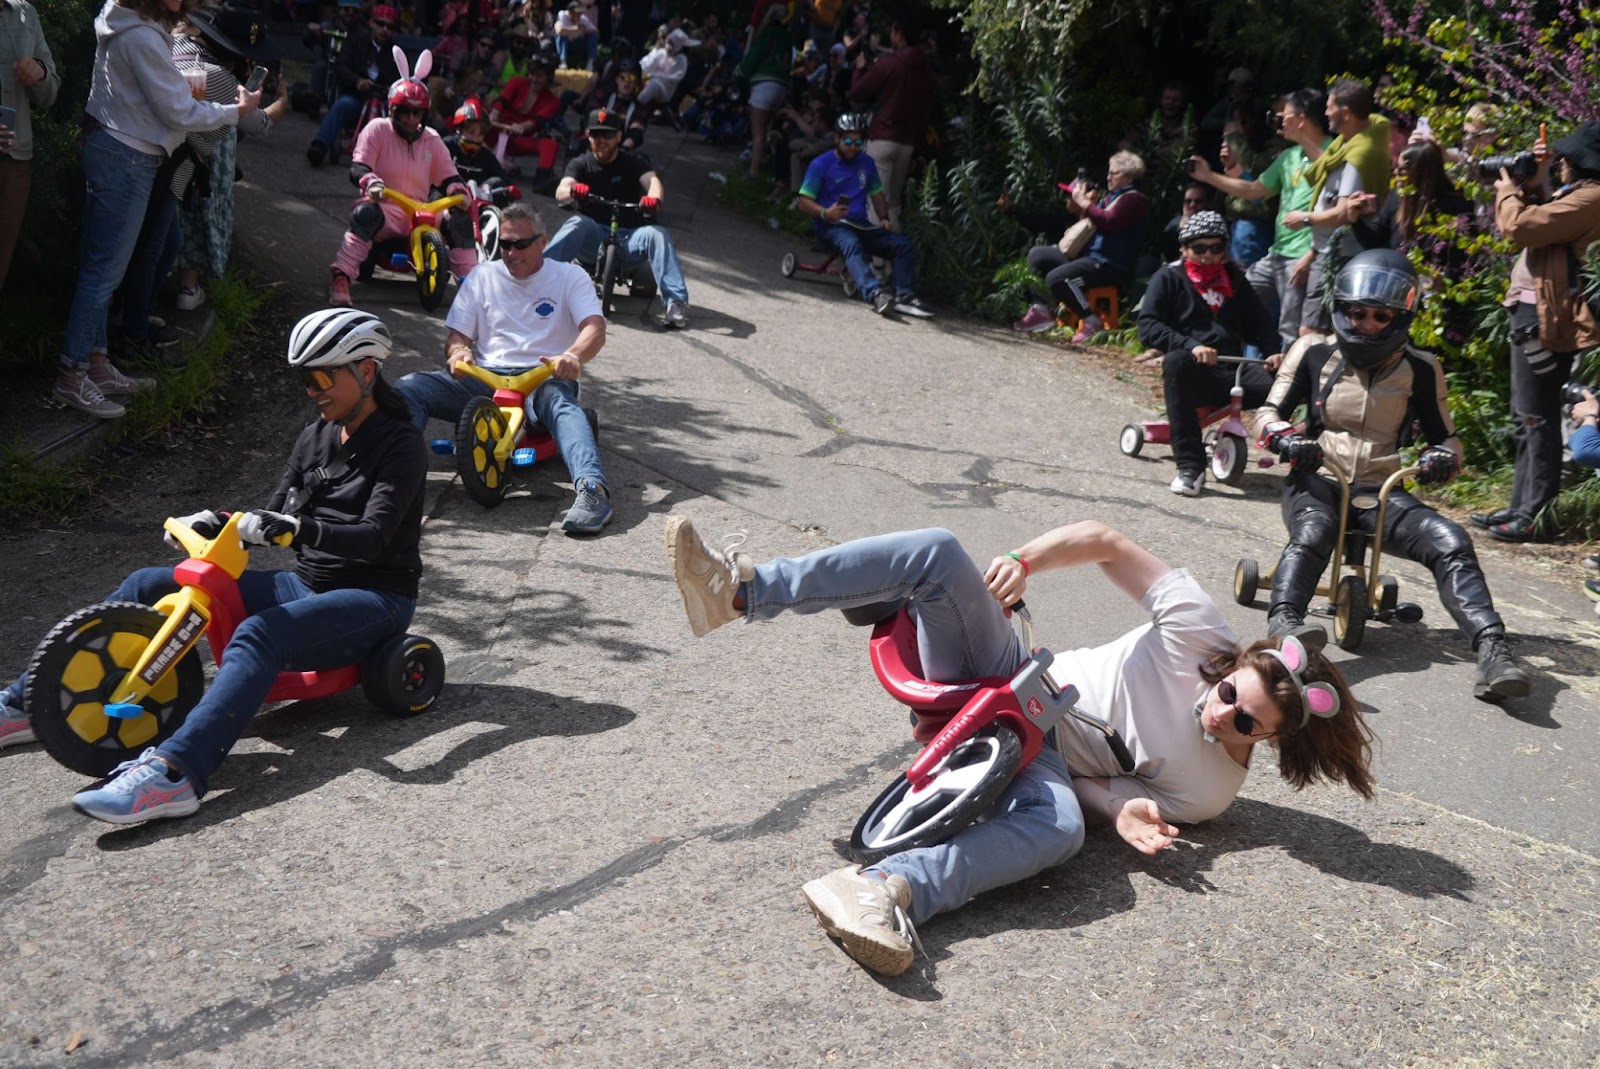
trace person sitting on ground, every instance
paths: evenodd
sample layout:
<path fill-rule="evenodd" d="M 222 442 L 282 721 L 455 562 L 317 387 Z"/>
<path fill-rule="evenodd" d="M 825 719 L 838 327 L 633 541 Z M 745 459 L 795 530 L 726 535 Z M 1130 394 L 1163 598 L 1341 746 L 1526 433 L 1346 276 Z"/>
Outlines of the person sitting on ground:
<path fill-rule="evenodd" d="M 800 108 L 785 107 L 780 114 L 785 121 L 784 133 L 788 136 L 789 179 L 788 188 L 798 190 L 803 184 L 806 170 L 814 159 L 834 147 L 835 137 L 829 118 L 829 97 L 825 89 L 818 87 L 806 91 Z"/>
<path fill-rule="evenodd" d="M 559 205 L 573 205 L 577 209 L 551 240 L 544 254 L 549 260 L 594 264 L 613 217 L 613 209 L 590 196 L 639 205 L 637 209 L 624 209 L 619 219 L 618 239 L 624 249 L 623 272 L 628 274 L 647 262 L 665 304 L 665 324 L 670 330 L 687 326 L 688 296 L 685 280 L 670 233 L 664 227 L 647 222 L 658 214 L 664 195 L 664 185 L 645 155 L 621 148 L 621 115 L 603 107 L 590 114 L 585 127 L 590 150 L 570 161 L 554 195 Z"/>
<path fill-rule="evenodd" d="M 398 9 L 388 4 L 378 4 L 373 9 L 366 29 L 351 31 L 332 64 L 338 91 L 306 153 L 308 161 L 315 167 L 323 163 L 342 130 L 354 129 L 369 98 L 376 97 L 400 78 L 398 65 L 392 54 L 392 44 L 399 17 Z"/>
<path fill-rule="evenodd" d="M 357 277 L 376 240 L 407 237 L 410 232 L 409 214 L 398 204 L 383 201 L 382 192 L 391 185 L 397 192 L 420 201 L 428 201 L 431 189 L 442 189 L 446 195 L 468 192 L 441 137 L 422 122 L 431 105 L 426 85 L 413 77 L 396 81 L 388 93 L 390 117 L 372 121 L 363 131 L 352 155 L 350 177 L 361 193 L 353 208 L 351 221 L 331 267 L 330 305 L 350 306 L 350 282 Z M 478 263 L 470 219 L 465 212 L 451 212 L 444 228 L 450 247 L 451 271 L 463 281 Z"/>
<path fill-rule="evenodd" d="M 498 153 L 508 157 L 532 155 L 536 157 L 535 190 L 547 191 L 544 186 L 555 184 L 554 170 L 556 159 L 566 135 L 559 98 L 550 88 L 553 68 L 541 58 L 535 58 L 526 76 L 514 78 L 506 85 L 500 97 L 490 105 L 490 121 L 502 140 Z"/>
<path fill-rule="evenodd" d="M 1182 260 L 1159 268 L 1151 278 L 1139 312 L 1138 327 L 1141 344 L 1164 353 L 1163 378 L 1172 452 L 1178 471 L 1170 486 L 1171 492 L 1194 498 L 1202 491 L 1206 470 L 1206 454 L 1196 408 L 1228 404 L 1236 369 L 1218 365 L 1218 355 L 1241 356 L 1249 343 L 1275 355 L 1269 362 L 1251 361 L 1238 370 L 1245 409 L 1254 409 L 1265 400 L 1273 384 L 1272 368 L 1276 368 L 1276 326 L 1245 279 L 1245 270 L 1228 260 L 1228 227 L 1220 213 L 1203 210 L 1190 217 L 1179 234 Z"/>
<path fill-rule="evenodd" d="M 287 534 L 297 559 L 293 571 L 249 569 L 237 581 L 246 615 L 221 656 L 215 678 L 172 737 L 116 768 L 107 782 L 75 794 L 73 808 L 99 820 L 122 825 L 193 814 L 213 775 L 254 717 L 282 671 L 324 671 L 360 662 L 389 637 L 404 633 L 414 613 L 422 567 L 419 545 L 428 457 L 421 437 L 409 422 L 407 406 L 382 376 L 382 364 L 393 348 L 388 328 L 370 312 L 331 308 L 307 315 L 292 330 L 286 353 L 318 415 L 300 434 L 268 505 L 243 517 L 236 528 L 243 543 L 264 548 Z M 171 566 L 135 570 L 106 600 L 151 605 L 180 589 Z M 34 734 L 23 714 L 25 675 L 0 693 L 0 747 L 31 741 Z M 199 534 L 215 538 L 225 519 L 209 509 L 182 519 Z"/>
<path fill-rule="evenodd" d="M 639 103 L 648 116 L 657 109 L 669 107 L 689 67 L 689 59 L 684 49 L 700 46 L 701 42 L 691 37 L 681 29 L 674 29 L 668 33 L 662 45 L 645 54 L 640 63 L 642 73 L 649 79 L 639 94 Z"/>
<path fill-rule="evenodd" d="M 1212 189 L 1206 184 L 1196 181 L 1188 183 L 1183 190 L 1180 210 L 1174 214 L 1164 227 L 1159 237 L 1159 249 L 1163 263 L 1171 263 L 1180 259 L 1181 244 L 1179 234 L 1185 224 L 1198 212 L 1214 210 Z"/>
<path fill-rule="evenodd" d="M 476 362 L 498 373 L 516 374 L 544 363 L 552 366 L 552 375 L 525 400 L 527 416 L 551 432 L 571 475 L 576 497 L 561 526 L 569 534 L 596 534 L 613 518 L 608 486 L 591 426 L 578 402 L 578 382 L 583 365 L 599 354 L 605 340 L 605 320 L 591 280 L 579 267 L 551 260 L 542 247 L 548 235 L 536 209 L 515 203 L 502 210 L 500 229 L 501 259 L 481 265 L 463 284 L 447 314 L 446 370 L 403 376 L 396 387 L 410 404 L 413 423 L 422 430 L 431 416 L 454 427 L 466 406 L 476 398 L 493 396 L 494 388 L 458 373 L 458 365 Z"/>
<path fill-rule="evenodd" d="M 585 14 L 580 0 L 571 0 L 559 14 L 554 24 L 554 45 L 562 67 L 570 69 L 584 69 L 590 62 L 588 43 L 590 38 L 598 33 L 597 28 Z"/>
<path fill-rule="evenodd" d="M 1362 252 L 1346 263 L 1334 282 L 1333 339 L 1319 334 L 1302 338 L 1287 353 L 1266 402 L 1257 410 L 1262 443 L 1293 466 L 1283 491 L 1283 512 L 1291 537 L 1276 568 L 1269 606 L 1269 637 L 1292 635 L 1317 648 L 1327 641 L 1323 627 L 1304 623 L 1304 613 L 1334 549 L 1340 526 L 1338 484 L 1317 470 L 1325 463 L 1341 472 L 1351 485 L 1350 529 L 1373 533 L 1380 505 L 1372 496 L 1383 481 L 1401 467 L 1402 438 L 1417 421 L 1425 446 L 1418 458 L 1418 482 L 1426 486 L 1445 484 L 1460 471 L 1461 446 L 1448 408 L 1445 376 L 1435 356 L 1408 345 L 1408 332 L 1420 299 L 1419 277 L 1403 254 L 1386 249 Z M 1477 654 L 1474 696 L 1488 701 L 1527 695 L 1531 677 L 1513 657 L 1470 538 L 1462 528 L 1400 489 L 1387 498 L 1383 550 L 1418 562 L 1433 571 L 1441 601 Z M 1308 423 L 1301 433 L 1286 421 L 1302 405 L 1307 405 Z"/>
<path fill-rule="evenodd" d="M 489 142 L 493 129 L 481 100 L 473 97 L 467 99 L 456 111 L 452 122 L 456 132 L 442 139 L 454 162 L 457 175 L 467 182 L 486 183 L 505 179 L 504 171 Z"/>
<path fill-rule="evenodd" d="M 868 117 L 860 113 L 846 113 L 836 121 L 835 148 L 816 157 L 808 167 L 798 193 L 797 210 L 814 218 L 818 244 L 842 257 L 859 293 L 880 316 L 894 310 L 923 319 L 933 314 L 914 294 L 915 248 L 910 239 L 894 230 L 898 220 L 893 218 L 875 164 L 863 151 Z M 878 256 L 891 261 L 893 293 L 882 288 L 869 258 Z M 871 225 L 867 212 L 869 199 L 878 215 L 879 225 Z"/>
<path fill-rule="evenodd" d="M 1151 620 L 1105 645 L 1057 653 L 1051 675 L 1078 688 L 1081 708 L 1105 720 L 1121 734 L 1136 764 L 1126 774 L 1100 734 L 1067 716 L 1049 733 L 1037 758 L 1020 771 L 986 815 L 944 843 L 903 851 L 859 870 L 852 865 L 805 884 L 803 894 L 821 924 L 857 962 L 886 975 L 902 973 L 913 962 L 914 926 L 962 905 L 983 892 L 1020 881 L 1073 856 L 1083 844 L 1085 821 L 1113 827 L 1135 850 L 1152 855 L 1171 846 L 1179 831 L 1171 822 L 1205 821 L 1227 810 L 1243 786 L 1256 744 L 1272 748 L 1280 775 L 1297 790 L 1319 781 L 1344 783 L 1366 799 L 1373 795 L 1369 728 L 1336 666 L 1292 640 L 1264 640 L 1242 647 L 1220 611 L 1187 570 L 1174 569 L 1126 536 L 1095 520 L 1052 529 L 980 569 L 951 532 L 940 530 L 902 532 L 852 541 L 801 557 L 754 563 L 744 553 L 729 557 L 707 546 L 687 519 L 673 516 L 666 528 L 668 556 L 693 631 L 698 637 L 734 620 L 764 621 L 785 613 L 906 604 L 915 620 L 924 677 L 946 683 L 1013 675 L 1029 655 L 1007 620 L 1011 608 L 1024 596 L 1031 572 L 1093 564 Z M 925 742 L 942 723 L 915 733 Z"/>
<path fill-rule="evenodd" d="M 1103 286 L 1121 286 L 1130 282 L 1148 221 L 1151 204 L 1135 185 L 1144 176 L 1144 162 L 1137 154 L 1121 150 L 1109 159 L 1106 192 L 1097 199 L 1094 187 L 1085 182 L 1074 182 L 1068 194 L 1067 211 L 1075 218 L 1087 218 L 1095 226 L 1095 234 L 1084 253 L 1071 257 L 1056 244 L 1032 247 L 1027 256 L 1029 267 L 1042 278 L 1056 304 L 1065 305 L 1081 322 L 1073 341 L 1080 345 L 1107 327 L 1088 305 L 1087 290 Z M 1054 321 L 1048 310 L 1036 306 L 1014 328 L 1021 330 L 1037 330 L 1040 315 Z"/>

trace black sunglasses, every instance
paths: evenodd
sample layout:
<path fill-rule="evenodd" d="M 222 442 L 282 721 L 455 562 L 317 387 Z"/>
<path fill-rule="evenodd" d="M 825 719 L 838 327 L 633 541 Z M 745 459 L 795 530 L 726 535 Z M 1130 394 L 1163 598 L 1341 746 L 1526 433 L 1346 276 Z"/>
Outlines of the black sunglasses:
<path fill-rule="evenodd" d="M 1218 254 L 1223 252 L 1226 248 L 1226 242 L 1220 241 L 1212 242 L 1191 242 L 1188 246 L 1192 251 L 1198 254 Z"/>
<path fill-rule="evenodd" d="M 1254 716 L 1237 707 L 1237 690 L 1230 680 L 1223 680 L 1216 685 L 1217 695 L 1224 704 L 1234 707 L 1232 721 L 1235 731 L 1243 736 L 1249 737 L 1258 734 L 1255 730 L 1258 722 Z M 1266 731 L 1261 734 L 1271 734 Z"/>
<path fill-rule="evenodd" d="M 545 238 L 545 234 L 539 234 L 527 238 L 519 239 L 511 239 L 502 237 L 500 243 L 502 247 L 518 250 L 524 250 L 530 247 L 537 242 Z"/>
<path fill-rule="evenodd" d="M 1370 309 L 1358 306 L 1352 306 L 1343 309 L 1345 315 L 1354 323 L 1364 322 L 1369 316 L 1380 326 L 1387 326 L 1394 322 L 1397 313 L 1391 309 L 1381 308 Z"/>

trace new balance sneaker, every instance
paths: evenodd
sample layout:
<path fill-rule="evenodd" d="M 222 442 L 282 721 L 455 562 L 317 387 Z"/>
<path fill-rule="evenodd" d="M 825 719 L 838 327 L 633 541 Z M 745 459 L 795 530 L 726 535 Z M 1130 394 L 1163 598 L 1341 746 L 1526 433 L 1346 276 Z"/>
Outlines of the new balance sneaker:
<path fill-rule="evenodd" d="M 885 315 L 894 308 L 895 302 L 892 296 L 885 290 L 880 290 L 871 296 L 870 301 L 874 312 L 879 315 Z"/>
<path fill-rule="evenodd" d="M 845 952 L 862 965 L 880 974 L 892 976 L 902 974 L 912 964 L 919 942 L 906 910 L 911 905 L 911 888 L 904 877 L 892 874 L 886 878 L 864 875 L 854 866 L 848 866 L 804 884 L 802 894 L 823 929 L 841 942 Z"/>
<path fill-rule="evenodd" d="M 730 552 L 743 542 L 743 535 L 735 535 L 723 551 L 707 546 L 687 517 L 669 516 L 666 532 L 667 548 L 674 575 L 693 632 L 698 638 L 745 615 L 734 604 L 740 585 L 753 577 L 754 568 L 746 554 Z"/>
<path fill-rule="evenodd" d="M 147 749 L 135 760 L 124 762 L 114 769 L 110 778 L 100 787 L 78 792 L 73 799 L 73 807 L 91 817 L 114 824 L 134 824 L 153 819 L 189 816 L 199 809 L 199 801 L 189 780 L 174 769 L 152 748 Z"/>
<path fill-rule="evenodd" d="M 90 378 L 88 369 L 81 367 L 60 370 L 52 391 L 52 397 L 63 405 L 103 419 L 122 418 L 127 410 L 121 405 L 108 400 L 97 386 Z"/>
<path fill-rule="evenodd" d="M 670 329 L 681 329 L 687 326 L 687 303 L 680 300 L 670 300 L 667 305 L 665 315 L 665 326 Z"/>
<path fill-rule="evenodd" d="M 1180 470 L 1170 484 L 1169 488 L 1173 493 L 1188 497 L 1198 497 L 1202 490 L 1205 479 L 1205 471 L 1184 471 Z"/>
<path fill-rule="evenodd" d="M 94 359 L 88 368 L 87 377 L 100 391 L 105 397 L 131 397 L 137 391 L 153 387 L 155 383 L 153 379 L 125 375 L 108 360 Z"/>
<path fill-rule="evenodd" d="M 935 314 L 923 302 L 913 294 L 907 293 L 897 295 L 895 299 L 895 311 L 901 314 L 919 318 L 932 318 Z"/>
<path fill-rule="evenodd" d="M 349 278 L 341 273 L 333 272 L 331 280 L 329 298 L 330 305 L 337 307 L 351 307 L 352 303 Z"/>
<path fill-rule="evenodd" d="M 0 700 L 0 749 L 21 745 L 35 741 L 35 736 L 29 719 L 23 710 L 4 700 Z"/>
<path fill-rule="evenodd" d="M 604 485 L 597 480 L 591 478 L 583 480 L 575 486 L 575 498 L 562 523 L 562 530 L 569 534 L 597 534 L 613 519 L 613 510 L 609 503 L 608 491 Z"/>
<path fill-rule="evenodd" d="M 1078 330 L 1072 338 L 1074 344 L 1082 345 L 1087 343 L 1092 337 L 1105 329 L 1103 321 L 1100 316 L 1092 314 L 1082 319 Z"/>
<path fill-rule="evenodd" d="M 1042 332 L 1053 328 L 1056 324 L 1055 318 L 1049 309 L 1043 304 L 1036 303 L 1032 305 L 1024 316 L 1012 324 L 1012 329 L 1016 331 L 1030 333 Z"/>

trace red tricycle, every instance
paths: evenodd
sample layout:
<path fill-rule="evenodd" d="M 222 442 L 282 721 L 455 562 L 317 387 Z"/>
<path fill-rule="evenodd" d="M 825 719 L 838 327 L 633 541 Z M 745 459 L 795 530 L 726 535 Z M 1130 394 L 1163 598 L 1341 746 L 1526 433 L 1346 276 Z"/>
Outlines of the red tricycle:
<path fill-rule="evenodd" d="M 1059 685 L 1048 673 L 1054 657 L 1048 649 L 1033 647 L 1031 617 L 1023 601 L 1012 605 L 1013 617 L 1022 622 L 1028 658 L 1011 678 L 996 677 L 955 683 L 935 683 L 922 678 L 916 622 L 904 606 L 877 606 L 879 612 L 894 607 L 893 614 L 876 623 L 870 645 L 871 662 L 884 688 L 921 718 L 954 714 L 911 764 L 864 812 L 851 834 L 850 851 L 861 864 L 870 864 L 894 853 L 944 842 L 984 813 L 999 797 L 1015 776 L 1040 753 L 1047 733 L 1067 715 L 1104 735 L 1122 770 L 1132 773 L 1134 761 L 1119 733 L 1104 720 L 1076 706 L 1077 688 Z M 876 613 L 847 612 L 850 621 L 863 624 Z"/>
<path fill-rule="evenodd" d="M 196 645 L 205 636 L 218 663 L 246 613 L 237 583 L 250 558 L 236 530 L 243 513 L 232 513 L 213 539 L 170 517 L 164 527 L 191 556 L 173 569 L 180 589 L 150 606 L 129 602 L 105 602 L 76 611 L 55 626 L 40 643 L 29 663 L 23 702 L 38 740 L 60 764 L 91 777 L 105 777 L 118 765 L 173 736 L 202 696 L 206 685 Z M 267 703 L 323 697 L 361 686 L 369 700 L 390 715 L 406 717 L 423 713 L 434 704 L 445 680 L 445 662 L 437 645 L 427 638 L 402 633 L 386 640 L 362 662 L 324 671 L 281 673 L 266 699 Z"/>
<path fill-rule="evenodd" d="M 1243 391 L 1241 376 L 1244 367 L 1251 357 L 1217 355 L 1218 363 L 1235 363 L 1236 369 L 1229 404 L 1221 407 L 1201 407 L 1197 411 L 1211 474 L 1216 481 L 1235 486 L 1241 481 L 1248 462 L 1248 443 L 1250 431 L 1243 421 Z M 1170 444 L 1170 425 L 1164 418 L 1125 425 L 1119 439 L 1120 450 L 1128 457 L 1138 457 L 1145 444 Z M 1261 457 L 1257 462 L 1262 468 L 1274 465 L 1273 457 Z"/>

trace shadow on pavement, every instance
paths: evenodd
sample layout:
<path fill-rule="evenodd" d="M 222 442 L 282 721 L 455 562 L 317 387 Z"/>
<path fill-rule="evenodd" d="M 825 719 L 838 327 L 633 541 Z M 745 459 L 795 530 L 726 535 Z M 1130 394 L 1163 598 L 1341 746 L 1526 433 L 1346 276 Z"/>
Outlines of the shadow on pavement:
<path fill-rule="evenodd" d="M 196 815 L 179 821 L 163 821 L 106 832 L 97 843 L 102 850 L 135 849 L 289 800 L 356 770 L 368 770 L 399 786 L 444 784 L 472 763 L 531 738 L 578 736 L 612 730 L 629 724 L 637 714 L 620 706 L 564 698 L 530 688 L 484 683 L 448 686 L 435 708 L 418 717 L 399 719 L 384 716 L 351 694 L 291 704 L 258 715 L 246 737 L 256 736 L 282 748 L 284 753 L 236 753 L 229 756 L 213 778 L 211 792 Z M 404 768 L 394 757 L 434 736 L 468 724 L 489 728 L 462 739 L 433 761 Z"/>

